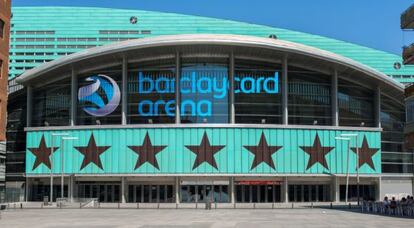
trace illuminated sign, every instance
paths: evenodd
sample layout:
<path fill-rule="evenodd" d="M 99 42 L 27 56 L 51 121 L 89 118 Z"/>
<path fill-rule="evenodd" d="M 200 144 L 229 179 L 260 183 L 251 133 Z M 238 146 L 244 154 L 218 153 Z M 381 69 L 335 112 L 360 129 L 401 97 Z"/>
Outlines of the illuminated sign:
<path fill-rule="evenodd" d="M 179 86 L 181 95 L 187 99 L 181 100 L 180 109 L 181 115 L 199 116 L 203 117 L 212 115 L 212 107 L 213 103 L 227 98 L 229 87 L 229 82 L 227 77 L 201 76 L 194 72 L 189 76 L 180 77 Z M 235 89 L 233 93 L 238 94 L 238 93 L 253 94 L 262 93 L 275 94 L 279 92 L 279 79 L 278 72 L 275 72 L 273 76 L 269 77 L 242 77 L 234 76 Z M 141 71 L 138 74 L 138 94 L 147 94 L 156 93 L 160 94 L 167 93 L 175 93 L 175 89 L 176 79 L 161 76 L 154 80 L 151 76 L 144 75 Z M 154 102 L 150 100 L 142 100 L 138 106 L 138 113 L 142 116 L 157 116 L 161 113 L 165 113 L 169 116 L 174 116 L 176 102 L 174 98 L 171 100 L 158 100 Z M 192 99 L 198 97 L 202 97 L 207 95 L 211 99 Z M 190 113 L 185 113 L 184 110 L 190 110 Z"/>
<path fill-rule="evenodd" d="M 215 103 L 226 103 L 228 100 L 228 96 L 230 85 L 227 75 L 223 76 L 200 75 L 200 72 L 191 72 L 190 74 L 182 75 L 179 81 L 180 95 L 181 93 L 180 111 L 181 115 L 207 117 L 212 115 Z M 79 102 L 88 104 L 82 109 L 90 115 L 100 117 L 111 114 L 119 105 L 121 95 L 119 87 L 115 81 L 108 76 L 100 74 L 86 78 L 85 81 L 93 82 L 83 87 L 79 88 L 78 95 Z M 255 94 L 263 93 L 272 94 L 279 93 L 279 76 L 277 71 L 273 76 L 252 76 L 234 77 L 234 93 Z M 138 78 L 137 96 L 141 95 L 156 94 L 175 94 L 176 79 L 160 75 L 156 79 L 139 71 Z M 144 99 L 139 101 L 137 113 L 141 116 L 159 116 L 162 112 L 169 116 L 175 116 L 176 100 L 174 99 L 165 100 L 161 99 L 157 100 L 152 100 Z"/>
<path fill-rule="evenodd" d="M 93 83 L 83 87 L 79 88 L 78 94 L 78 98 L 79 102 L 91 103 L 89 105 L 83 108 L 85 112 L 93 116 L 102 117 L 100 116 L 105 116 L 113 112 L 118 106 L 120 102 L 120 91 L 119 87 L 115 81 L 111 77 L 104 75 L 100 74 L 98 75 L 89 77 L 84 80 L 87 81 L 93 82 Z"/>

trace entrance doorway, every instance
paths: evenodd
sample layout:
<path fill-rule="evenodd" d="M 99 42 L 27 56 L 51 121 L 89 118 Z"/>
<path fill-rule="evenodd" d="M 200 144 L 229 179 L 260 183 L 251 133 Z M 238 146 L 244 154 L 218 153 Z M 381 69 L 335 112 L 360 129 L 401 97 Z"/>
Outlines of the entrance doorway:
<path fill-rule="evenodd" d="M 237 184 L 235 185 L 236 195 L 236 202 L 241 203 L 266 203 L 281 202 L 281 186 L 277 184 L 261 184 L 249 185 L 241 184 Z"/>
<path fill-rule="evenodd" d="M 182 203 L 197 203 L 212 202 L 225 203 L 229 202 L 229 190 L 228 185 L 181 185 L 180 198 Z"/>
<path fill-rule="evenodd" d="M 136 184 L 132 185 L 128 185 L 128 202 L 143 203 L 170 203 L 175 202 L 174 191 L 173 185 L 161 185 Z"/>
<path fill-rule="evenodd" d="M 82 183 L 78 183 L 78 197 L 81 198 L 96 198 L 101 202 L 119 202 L 120 198 L 120 184 L 108 183 L 99 183 L 92 184 Z"/>
<path fill-rule="evenodd" d="M 288 193 L 290 202 L 325 202 L 330 201 L 330 185 L 317 185 L 311 184 L 309 185 L 289 185 L 289 191 Z"/>

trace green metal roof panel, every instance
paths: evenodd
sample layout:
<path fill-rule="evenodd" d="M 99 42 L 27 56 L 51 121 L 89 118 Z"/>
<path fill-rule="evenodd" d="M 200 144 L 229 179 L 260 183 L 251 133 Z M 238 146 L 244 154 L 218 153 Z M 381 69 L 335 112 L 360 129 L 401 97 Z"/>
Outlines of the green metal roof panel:
<path fill-rule="evenodd" d="M 80 7 L 12 7 L 13 16 L 12 21 L 11 58 L 11 78 L 24 71 L 33 67 L 33 63 L 26 63 L 17 65 L 14 61 L 21 58 L 16 52 L 48 52 L 53 54 L 42 56 L 49 60 L 58 58 L 63 54 L 83 50 L 85 45 L 99 46 L 111 42 L 115 42 L 114 38 L 127 38 L 132 39 L 163 35 L 190 34 L 234 34 L 267 37 L 271 34 L 277 35 L 278 39 L 299 43 L 329 51 L 352 59 L 375 69 L 388 75 L 414 75 L 414 66 L 401 66 L 401 69 L 394 69 L 394 62 L 402 63 L 401 56 L 351 43 L 311 34 L 284 29 L 227 20 L 169 13 L 137 10 L 102 8 Z M 102 34 L 99 30 L 128 30 L 135 34 Z M 34 41 L 29 39 L 17 42 L 16 38 L 54 38 L 54 41 Z M 21 34 L 21 31 L 54 31 L 54 34 Z M 81 41 L 77 40 L 63 41 L 57 38 L 97 38 L 90 41 Z M 136 16 L 138 20 L 137 24 L 131 24 L 129 20 L 131 16 Z M 26 55 L 22 59 L 35 59 L 33 55 Z M 404 78 L 404 82 L 414 82 L 414 78 L 410 79 Z M 47 45 L 42 48 L 32 46 L 34 45 Z"/>

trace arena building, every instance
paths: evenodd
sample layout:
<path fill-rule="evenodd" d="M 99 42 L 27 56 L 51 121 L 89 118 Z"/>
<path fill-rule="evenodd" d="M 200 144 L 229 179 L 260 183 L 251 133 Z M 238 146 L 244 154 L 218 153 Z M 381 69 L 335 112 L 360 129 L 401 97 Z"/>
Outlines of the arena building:
<path fill-rule="evenodd" d="M 41 200 L 52 193 L 54 199 L 62 195 L 71 199 L 97 198 L 102 202 L 183 203 L 202 203 L 208 201 L 221 203 L 345 201 L 347 192 L 345 186 L 349 182 L 348 200 L 357 200 L 357 181 L 360 186 L 360 196 L 366 199 L 378 199 L 387 194 L 413 194 L 413 153 L 404 148 L 404 126 L 405 122 L 404 83 L 413 82 L 414 67 L 401 65 L 400 56 L 324 37 L 287 30 L 224 20 L 174 14 L 133 10 L 61 7 L 13 7 L 10 58 L 10 92 L 7 163 L 7 186 L 14 195 L 29 200 Z"/>

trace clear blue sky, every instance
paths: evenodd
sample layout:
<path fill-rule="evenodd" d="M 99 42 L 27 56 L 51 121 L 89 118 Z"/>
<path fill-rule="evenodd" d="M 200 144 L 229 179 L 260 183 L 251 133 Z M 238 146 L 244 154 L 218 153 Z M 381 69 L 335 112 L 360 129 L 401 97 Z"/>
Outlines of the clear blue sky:
<path fill-rule="evenodd" d="M 397 54 L 401 54 L 401 47 L 414 41 L 414 32 L 401 32 L 400 27 L 400 14 L 414 2 L 409 0 L 291 0 L 287 1 L 277 0 L 172 0 L 45 0 L 12 0 L 13 6 L 89 6 L 115 8 L 123 8 L 147 10 L 187 14 L 234 20 L 283 28 L 316 34 L 351 42 Z"/>

